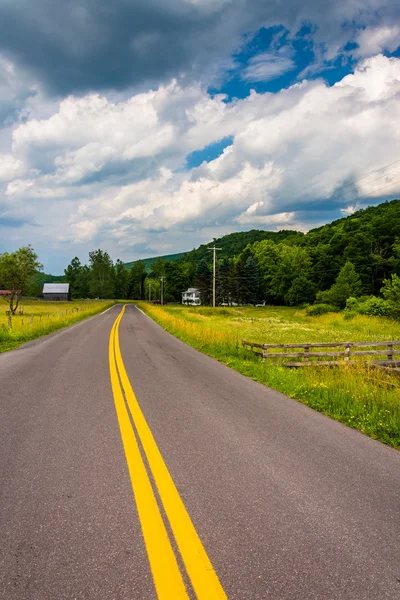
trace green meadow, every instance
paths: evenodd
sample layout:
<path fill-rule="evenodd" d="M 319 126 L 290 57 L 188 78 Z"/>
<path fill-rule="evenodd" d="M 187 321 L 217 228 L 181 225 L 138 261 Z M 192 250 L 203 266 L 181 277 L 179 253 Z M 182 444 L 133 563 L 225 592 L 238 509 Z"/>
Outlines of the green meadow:
<path fill-rule="evenodd" d="M 20 303 L 16 316 L 11 317 L 7 316 L 8 306 L 4 300 L 0 305 L 0 352 L 15 349 L 23 343 L 53 332 L 57 330 L 80 321 L 88 317 L 103 311 L 115 303 L 109 300 L 83 300 L 68 302 L 47 302 L 36 300 L 22 300 Z"/>
<path fill-rule="evenodd" d="M 343 423 L 396 448 L 400 448 L 400 378 L 389 372 L 366 365 L 365 359 L 353 365 L 330 367 L 312 367 L 292 369 L 274 364 L 272 360 L 263 361 L 241 345 L 242 339 L 263 343 L 301 343 L 400 340 L 400 322 L 389 319 L 359 315 L 349 321 L 345 319 L 343 313 L 331 313 L 316 317 L 307 316 L 304 310 L 287 307 L 238 307 L 220 308 L 172 306 L 160 306 L 139 302 L 140 308 L 168 331 L 194 347 L 261 383 L 277 390 Z"/>

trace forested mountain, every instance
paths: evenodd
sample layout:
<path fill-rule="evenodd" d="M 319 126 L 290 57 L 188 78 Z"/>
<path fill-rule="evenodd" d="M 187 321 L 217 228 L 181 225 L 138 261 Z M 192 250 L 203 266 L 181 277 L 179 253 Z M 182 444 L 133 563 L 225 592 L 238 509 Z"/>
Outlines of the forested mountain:
<path fill-rule="evenodd" d="M 346 261 L 352 262 L 361 278 L 365 293 L 378 293 L 384 280 L 391 274 L 398 263 L 396 252 L 396 239 L 398 244 L 400 240 L 400 200 L 394 200 L 375 206 L 360 210 L 351 215 L 310 231 L 303 237 L 301 244 L 309 250 L 312 260 L 315 281 L 320 289 L 325 289 L 333 283 L 335 275 Z"/>
<path fill-rule="evenodd" d="M 178 253 L 156 257 L 145 258 L 140 260 L 145 264 L 146 271 L 150 273 L 152 264 L 158 259 L 165 261 L 169 261 L 174 262 L 182 259 L 186 255 L 186 251 L 181 253 Z M 125 263 L 124 264 L 127 269 L 131 269 L 133 265 L 139 261 L 138 260 Z"/>
<path fill-rule="evenodd" d="M 209 248 L 215 246 L 221 249 L 218 252 L 218 259 L 231 258 L 238 255 L 250 244 L 259 241 L 267 239 L 277 243 L 285 241 L 285 243 L 295 243 L 305 235 L 300 232 L 289 230 L 282 230 L 278 232 L 259 230 L 251 230 L 244 232 L 237 232 L 226 235 L 220 238 L 214 239 L 212 243 L 204 244 L 198 248 L 187 253 L 181 260 L 189 262 L 198 263 L 202 260 L 209 261 L 211 254 Z"/>

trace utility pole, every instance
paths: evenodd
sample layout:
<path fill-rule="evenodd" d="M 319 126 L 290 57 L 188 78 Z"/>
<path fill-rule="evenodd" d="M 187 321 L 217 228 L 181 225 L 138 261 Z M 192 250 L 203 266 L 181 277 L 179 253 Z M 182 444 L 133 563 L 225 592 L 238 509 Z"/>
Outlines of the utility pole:
<path fill-rule="evenodd" d="M 215 308 L 216 304 L 216 251 L 221 250 L 221 248 L 218 248 L 214 246 L 213 248 L 208 248 L 208 250 L 213 251 L 213 308 Z"/>
<path fill-rule="evenodd" d="M 160 276 L 161 286 L 161 305 L 163 305 L 164 295 L 164 282 L 165 278 L 163 275 L 161 278 Z"/>

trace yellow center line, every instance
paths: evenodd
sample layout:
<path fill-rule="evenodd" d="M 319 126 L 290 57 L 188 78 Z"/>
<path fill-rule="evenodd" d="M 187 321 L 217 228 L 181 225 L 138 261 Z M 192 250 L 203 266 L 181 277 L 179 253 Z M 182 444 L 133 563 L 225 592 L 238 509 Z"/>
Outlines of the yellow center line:
<path fill-rule="evenodd" d="M 123 315 L 123 311 L 116 322 L 115 331 L 115 355 L 117 368 L 130 412 L 145 454 L 166 514 L 188 575 L 198 600 L 228 600 L 226 595 L 176 487 L 141 410 L 127 375 L 120 350 L 118 326 Z M 174 600 L 180 596 L 171 594 L 170 599 Z"/>
<path fill-rule="evenodd" d="M 110 337 L 109 348 L 109 359 L 111 383 L 119 425 L 140 522 L 158 599 L 163 600 L 189 600 L 179 567 L 168 536 L 140 451 L 125 404 L 118 376 L 115 358 L 116 331 L 125 309 L 125 305 L 113 326 Z"/>

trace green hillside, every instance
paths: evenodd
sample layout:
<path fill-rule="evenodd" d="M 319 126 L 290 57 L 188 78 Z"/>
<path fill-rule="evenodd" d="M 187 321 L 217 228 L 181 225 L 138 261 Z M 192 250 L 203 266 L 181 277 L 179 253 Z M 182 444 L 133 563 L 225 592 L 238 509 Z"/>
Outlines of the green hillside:
<path fill-rule="evenodd" d="M 281 242 L 290 243 L 296 242 L 303 237 L 303 233 L 289 230 L 284 230 L 277 232 L 258 230 L 249 230 L 251 231 L 237 232 L 228 234 L 220 238 L 215 239 L 207 244 L 202 244 L 199 248 L 186 252 L 141 259 L 145 263 L 147 272 L 150 272 L 152 263 L 158 258 L 169 262 L 175 262 L 184 260 L 188 262 L 197 263 L 204 259 L 209 261 L 211 256 L 209 248 L 215 245 L 222 249 L 218 253 L 218 258 L 230 258 L 238 254 L 249 244 L 266 239 L 269 239 L 277 243 Z M 126 268 L 130 269 L 134 263 L 139 261 L 133 261 L 124 263 Z"/>
<path fill-rule="evenodd" d="M 211 256 L 210 247 L 215 246 L 222 249 L 218 253 L 218 259 L 231 258 L 239 254 L 250 244 L 267 239 L 277 243 L 283 242 L 288 243 L 296 243 L 302 238 L 304 234 L 300 232 L 289 230 L 283 230 L 276 232 L 260 230 L 251 230 L 249 231 L 232 233 L 216 239 L 209 243 L 201 245 L 198 249 L 194 249 L 186 254 L 185 261 L 197 263 L 204 259 L 210 262 Z"/>
<path fill-rule="evenodd" d="M 174 262 L 179 260 L 187 254 L 184 252 L 182 253 L 178 253 L 167 255 L 153 257 L 149 258 L 141 259 L 141 262 L 144 262 L 146 266 L 146 271 L 150 273 L 152 264 L 158 257 L 165 261 Z M 130 262 L 124 263 L 126 268 L 130 269 L 134 263 L 139 261 L 132 261 Z"/>

